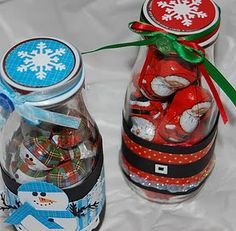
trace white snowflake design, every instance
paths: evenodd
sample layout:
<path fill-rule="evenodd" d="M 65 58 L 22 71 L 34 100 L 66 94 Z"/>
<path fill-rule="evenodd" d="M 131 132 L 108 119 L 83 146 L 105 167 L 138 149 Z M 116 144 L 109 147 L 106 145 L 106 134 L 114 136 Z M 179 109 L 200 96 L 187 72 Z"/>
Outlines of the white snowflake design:
<path fill-rule="evenodd" d="M 57 70 L 61 71 L 65 69 L 67 67 L 62 63 L 58 63 L 59 61 L 59 57 L 57 56 L 61 56 L 66 53 L 64 48 L 60 48 L 53 51 L 52 49 L 47 49 L 47 45 L 43 42 L 41 42 L 37 44 L 36 49 L 29 53 L 26 51 L 20 51 L 18 52 L 18 56 L 23 59 L 23 64 L 17 67 L 17 71 L 22 72 L 28 71 L 29 70 L 36 73 L 36 78 L 42 80 L 47 77 L 47 72 L 50 72 L 54 67 L 56 71 Z"/>
<path fill-rule="evenodd" d="M 192 18 L 193 20 L 196 16 L 199 18 L 206 18 L 207 14 L 202 11 L 198 11 L 200 6 L 202 2 L 202 0 L 172 0 L 168 3 L 165 1 L 161 1 L 157 2 L 158 6 L 162 8 L 166 8 L 165 12 L 167 13 L 162 16 L 162 20 L 169 21 L 173 19 L 174 18 L 178 20 L 182 20 L 181 22 L 183 25 L 188 27 L 192 25 Z"/>

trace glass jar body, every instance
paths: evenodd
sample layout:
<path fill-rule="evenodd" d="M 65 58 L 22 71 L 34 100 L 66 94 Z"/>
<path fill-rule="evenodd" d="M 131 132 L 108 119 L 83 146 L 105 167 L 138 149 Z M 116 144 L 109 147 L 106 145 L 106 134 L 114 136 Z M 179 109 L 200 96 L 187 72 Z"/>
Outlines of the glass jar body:
<path fill-rule="evenodd" d="M 37 124 L 31 122 L 24 119 L 14 112 L 8 120 L 2 132 L 2 157 L 1 164 L 4 171 L 19 184 L 37 180 L 52 183 L 62 189 L 73 187 L 83 182 L 95 167 L 101 138 L 96 125 L 89 114 L 84 103 L 81 90 L 69 99 L 63 102 L 45 107 L 45 109 L 55 112 L 76 117 L 81 120 L 79 128 L 77 129 L 68 128 L 41 121 Z"/>
<path fill-rule="evenodd" d="M 127 89 L 123 113 L 123 122 L 122 145 L 120 156 L 120 164 L 126 179 L 131 188 L 139 194 L 149 200 L 162 203 L 173 203 L 180 202 L 194 196 L 199 191 L 213 169 L 215 160 L 214 155 L 214 143 L 218 118 L 218 111 L 212 94 L 199 68 L 196 64 L 192 64 L 182 59 L 175 54 L 167 55 L 163 55 L 153 46 L 141 47 L 134 67 L 132 79 Z M 214 45 L 205 49 L 207 57 L 210 61 L 214 63 Z"/>

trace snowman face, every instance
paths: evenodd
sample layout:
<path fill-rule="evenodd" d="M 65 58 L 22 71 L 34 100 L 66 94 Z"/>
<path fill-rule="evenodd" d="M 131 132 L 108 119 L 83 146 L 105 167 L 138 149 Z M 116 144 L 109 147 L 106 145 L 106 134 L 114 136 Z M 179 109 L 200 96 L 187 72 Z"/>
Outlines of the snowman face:
<path fill-rule="evenodd" d="M 155 78 L 154 78 L 152 82 L 151 83 L 151 87 L 157 96 L 164 97 L 170 96 L 172 94 L 177 90 L 188 86 L 190 83 L 187 79 L 177 76 L 168 76 L 164 78 L 159 76 Z"/>
<path fill-rule="evenodd" d="M 20 152 L 20 156 L 21 158 L 29 167 L 30 168 L 34 170 L 49 170 L 49 168 L 48 168 L 37 159 L 24 145 L 21 145 Z"/>
<path fill-rule="evenodd" d="M 154 124 L 147 120 L 139 117 L 132 117 L 132 121 L 133 125 L 131 129 L 131 132 L 137 136 L 143 139 L 150 141 L 152 141 L 155 135 L 155 128 Z"/>
<path fill-rule="evenodd" d="M 64 211 L 67 207 L 69 202 L 67 197 L 65 193 L 63 192 L 47 192 L 45 191 L 41 192 L 37 191 L 31 192 L 19 191 L 18 194 L 20 201 L 22 204 L 26 202 L 30 204 L 33 207 L 38 210 L 51 210 Z"/>

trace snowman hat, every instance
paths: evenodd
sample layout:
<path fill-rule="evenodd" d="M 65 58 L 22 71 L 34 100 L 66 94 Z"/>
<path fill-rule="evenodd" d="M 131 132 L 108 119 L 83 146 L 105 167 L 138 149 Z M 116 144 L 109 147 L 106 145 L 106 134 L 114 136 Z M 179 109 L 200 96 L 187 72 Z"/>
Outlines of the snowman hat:
<path fill-rule="evenodd" d="M 66 152 L 48 139 L 44 137 L 39 137 L 37 138 L 28 138 L 30 139 L 24 141 L 23 145 L 24 145 L 26 149 L 28 149 L 30 153 L 48 168 L 52 168 L 56 166 L 62 162 L 67 160 L 71 158 L 68 152 Z"/>
<path fill-rule="evenodd" d="M 18 192 L 40 192 L 55 193 L 59 193 L 63 192 L 63 191 L 54 185 L 50 183 L 40 182 L 31 182 L 24 184 L 19 187 Z"/>

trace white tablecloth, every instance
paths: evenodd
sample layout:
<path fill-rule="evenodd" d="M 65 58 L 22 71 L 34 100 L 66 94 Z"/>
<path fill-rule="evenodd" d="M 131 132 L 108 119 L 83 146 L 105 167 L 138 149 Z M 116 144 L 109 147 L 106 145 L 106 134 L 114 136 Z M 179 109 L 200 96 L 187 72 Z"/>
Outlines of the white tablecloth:
<path fill-rule="evenodd" d="M 97 123 L 103 136 L 105 160 L 107 207 L 106 216 L 101 231 L 192 231 L 231 231 L 236 230 L 236 221 L 235 217 L 236 201 L 236 109 L 222 93 L 223 100 L 229 112 L 230 122 L 225 126 L 221 121 L 219 127 L 219 134 L 216 146 L 217 163 L 213 173 L 207 182 L 204 188 L 194 199 L 176 205 L 162 205 L 149 202 L 136 195 L 124 182 L 118 163 L 118 156 L 121 139 L 121 115 L 126 87 L 131 76 L 131 69 L 139 48 L 124 48 L 126 49 L 104 51 L 94 54 L 87 55 L 83 57 L 86 73 L 87 107 Z M 143 0 L 39 0 L 1 0 L 0 5 L 0 53 L 1 57 L 8 48 L 20 40 L 34 36 L 51 36 L 60 38 L 72 43 L 82 51 L 106 44 L 133 40 L 138 37 L 127 29 L 128 22 L 138 19 Z M 236 0 L 216 0 L 222 9 L 222 28 L 216 52 L 217 57 L 216 61 L 219 68 L 228 78 L 236 88 Z M 0 219 L 0 231 L 13 230 L 3 223 L 3 215 Z"/>

